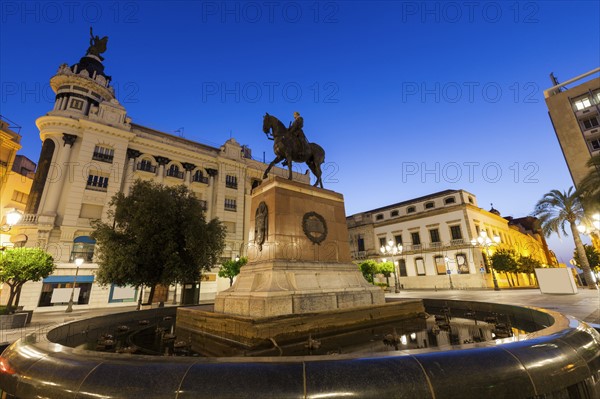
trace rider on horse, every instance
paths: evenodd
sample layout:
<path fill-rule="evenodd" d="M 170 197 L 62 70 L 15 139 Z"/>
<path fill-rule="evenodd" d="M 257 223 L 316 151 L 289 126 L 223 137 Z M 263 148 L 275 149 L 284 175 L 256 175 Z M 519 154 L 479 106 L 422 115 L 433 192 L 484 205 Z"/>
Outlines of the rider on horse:
<path fill-rule="evenodd" d="M 299 139 L 300 144 L 301 152 L 301 157 L 304 157 L 308 152 L 308 148 L 309 144 L 302 129 L 303 127 L 303 119 L 297 111 L 293 113 L 294 119 L 289 128 L 289 132 Z"/>

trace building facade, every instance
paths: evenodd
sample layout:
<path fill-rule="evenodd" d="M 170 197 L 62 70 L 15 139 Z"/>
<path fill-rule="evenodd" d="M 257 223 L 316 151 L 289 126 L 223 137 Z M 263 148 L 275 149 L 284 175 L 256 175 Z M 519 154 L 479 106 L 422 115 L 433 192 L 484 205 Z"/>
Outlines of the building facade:
<path fill-rule="evenodd" d="M 581 180 L 589 173 L 590 168 L 585 165 L 592 155 L 600 154 L 600 77 L 586 80 L 588 76 L 599 73 L 600 68 L 591 71 L 560 84 L 552 75 L 554 86 L 544 91 L 545 99 L 556 136 L 558 140 L 573 181 L 576 187 Z"/>
<path fill-rule="evenodd" d="M 189 140 L 134 123 L 124 108 L 117 100 L 99 55 L 90 50 L 73 66 L 61 65 L 50 83 L 56 95 L 54 109 L 35 121 L 43 143 L 37 169 L 21 222 L 11 232 L 28 238 L 24 245 L 44 248 L 53 255 L 57 265 L 55 273 L 42 281 L 28 283 L 23 287 L 19 304 L 28 309 L 49 310 L 66 307 L 69 295 L 75 286 L 75 308 L 121 306 L 134 302 L 140 294 L 134 287 L 100 286 L 95 283 L 95 243 L 91 236 L 91 221 L 97 219 L 107 220 L 108 203 L 117 192 L 127 193 L 135 179 L 150 180 L 166 185 L 186 185 L 204 203 L 207 219 L 219 218 L 227 228 L 226 249 L 221 257 L 229 259 L 244 255 L 248 235 L 250 198 L 251 189 L 260 183 L 266 165 L 252 159 L 250 149 L 239 144 L 232 138 L 218 148 Z M 215 294 L 220 283 L 215 273 L 208 273 L 199 287 L 173 287 L 159 295 L 159 299 L 179 301 L 182 291 L 200 289 L 201 300 Z M 294 179 L 308 183 L 309 175 L 294 173 Z M 74 262 L 76 258 L 84 258 L 84 264 L 78 269 Z M 287 170 L 274 168 L 273 173 L 287 176 Z"/>
<path fill-rule="evenodd" d="M 455 288 L 460 289 L 493 287 L 493 280 L 488 259 L 498 248 L 511 248 L 519 254 L 532 256 L 545 265 L 557 264 L 548 248 L 542 233 L 533 218 L 503 218 L 497 210 L 486 211 L 478 207 L 475 195 L 463 190 L 448 190 L 352 215 L 347 218 L 353 260 L 357 261 L 368 259 L 393 261 L 400 287 L 410 289 Z M 480 237 L 483 231 L 489 238 L 498 236 L 501 242 L 486 246 L 472 244 L 472 240 Z M 382 254 L 380 248 L 390 241 L 395 245 L 402 244 L 402 251 L 394 256 Z M 500 287 L 508 287 L 510 283 L 504 275 L 495 273 Z M 529 284 L 529 279 L 521 279 L 520 283 Z M 390 279 L 390 284 L 395 284 L 395 279 Z"/>
<path fill-rule="evenodd" d="M 21 155 L 17 155 L 17 151 L 21 149 L 20 139 L 22 138 L 18 132 L 19 127 L 14 127 L 14 124 L 0 117 L 0 225 L 2 228 L 0 231 L 0 249 L 22 241 L 22 236 L 10 236 L 6 219 L 7 213 L 15 211 L 24 212 L 32 182 L 34 172 L 36 168 L 36 164 L 27 158 Z"/>

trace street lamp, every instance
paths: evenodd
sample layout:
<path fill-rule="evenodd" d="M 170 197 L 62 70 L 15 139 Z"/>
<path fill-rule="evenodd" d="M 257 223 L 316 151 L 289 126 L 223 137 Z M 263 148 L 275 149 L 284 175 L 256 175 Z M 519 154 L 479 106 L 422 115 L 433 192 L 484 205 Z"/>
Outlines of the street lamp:
<path fill-rule="evenodd" d="M 391 256 L 394 268 L 395 282 L 395 294 L 400 292 L 398 276 L 398 270 L 395 259 L 395 255 L 399 255 L 402 253 L 403 247 L 401 244 L 394 245 L 394 242 L 391 240 L 389 240 L 386 246 L 381 245 L 380 252 L 385 256 Z"/>
<path fill-rule="evenodd" d="M 6 215 L 6 224 L 1 226 L 0 227 L 0 231 L 5 232 L 6 232 L 10 231 L 12 227 L 18 223 L 22 217 L 22 214 L 16 210 L 15 210 L 8 212 Z"/>
<path fill-rule="evenodd" d="M 76 268 L 76 272 L 73 284 L 72 290 L 66 311 L 64 312 L 69 313 L 73 311 L 73 304 L 75 289 L 75 287 L 80 266 L 84 263 L 84 259 L 82 258 L 76 258 L 75 261 Z"/>
<path fill-rule="evenodd" d="M 494 236 L 492 240 L 488 236 L 486 230 L 481 230 L 479 237 L 470 241 L 473 246 L 477 246 L 485 248 L 486 254 L 486 260 L 492 273 L 494 288 L 495 292 L 500 290 L 497 280 L 494 268 L 492 263 L 490 260 L 490 254 L 489 249 L 491 246 L 499 244 L 501 240 L 499 236 Z"/>
<path fill-rule="evenodd" d="M 450 259 L 446 256 L 444 258 L 447 272 L 449 279 L 450 289 L 453 290 L 454 290 L 453 281 L 452 283 L 451 275 L 451 271 L 449 267 L 449 263 Z"/>

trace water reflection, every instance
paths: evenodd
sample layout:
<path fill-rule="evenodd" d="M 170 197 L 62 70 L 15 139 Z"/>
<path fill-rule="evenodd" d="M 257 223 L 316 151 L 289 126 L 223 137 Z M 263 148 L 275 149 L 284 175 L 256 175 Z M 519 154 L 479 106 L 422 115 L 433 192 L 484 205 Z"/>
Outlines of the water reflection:
<path fill-rule="evenodd" d="M 495 314 L 478 316 L 473 313 L 466 312 L 463 317 L 452 317 L 449 309 L 443 307 L 438 313 L 421 318 L 397 321 L 352 331 L 337 333 L 313 331 L 302 340 L 287 343 L 267 342 L 261 347 L 250 349 L 231 345 L 230 356 L 289 356 L 334 355 L 354 353 L 378 353 L 430 348 L 437 348 L 510 338 L 522 332 L 512 327 L 508 317 Z M 190 339 L 178 338 L 175 334 L 175 319 L 168 317 L 153 323 L 144 320 L 133 326 L 117 326 L 111 331 L 101 334 L 98 339 L 88 342 L 87 349 L 110 352 L 173 356 L 203 356 L 203 354 L 192 351 Z M 211 341 L 212 337 L 206 337 L 208 347 L 218 343 L 218 339 Z"/>

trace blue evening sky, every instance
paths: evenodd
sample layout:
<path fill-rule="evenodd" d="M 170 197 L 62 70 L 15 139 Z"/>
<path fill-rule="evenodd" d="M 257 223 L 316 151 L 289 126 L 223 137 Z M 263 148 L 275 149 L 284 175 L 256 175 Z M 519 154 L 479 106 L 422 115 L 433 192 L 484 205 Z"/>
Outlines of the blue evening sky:
<path fill-rule="evenodd" d="M 112 76 L 119 98 L 134 122 L 171 133 L 183 128 L 184 137 L 218 147 L 231 137 L 251 147 L 254 158 L 272 160 L 272 144 L 261 131 L 263 113 L 269 112 L 288 124 L 295 110 L 304 115 L 306 136 L 326 149 L 325 186 L 345 195 L 347 215 L 447 189 L 465 189 L 476 195 L 481 206 L 488 210 L 491 202 L 503 215 L 522 216 L 530 214 L 536 201 L 550 189 L 567 189 L 572 183 L 544 104 L 543 91 L 551 86 L 550 71 L 562 82 L 600 66 L 600 3 L 596 1 L 471 1 L 460 2 L 384 1 L 174 1 L 71 1 L 4 1 L 0 3 L 0 114 L 21 126 L 23 154 L 37 162 L 41 143 L 34 119 L 51 110 L 54 98 L 48 82 L 61 63 L 75 64 L 88 48 L 90 24 L 96 35 L 109 37 L 105 60 L 106 73 Z M 563 263 L 569 260 L 573 246 L 571 238 L 550 241 Z"/>

